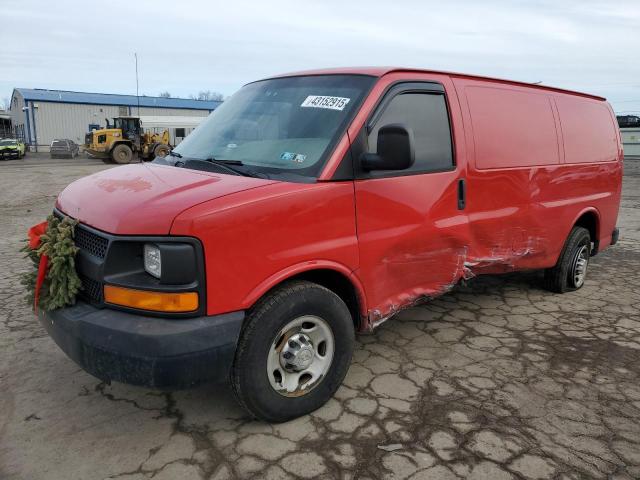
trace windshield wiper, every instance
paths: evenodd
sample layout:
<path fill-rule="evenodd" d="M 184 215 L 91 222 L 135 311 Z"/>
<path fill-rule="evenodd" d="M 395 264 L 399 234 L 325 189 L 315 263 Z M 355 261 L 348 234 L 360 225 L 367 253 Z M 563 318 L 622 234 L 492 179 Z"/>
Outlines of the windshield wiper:
<path fill-rule="evenodd" d="M 240 175 L 250 177 L 265 178 L 269 178 L 269 176 L 265 174 L 259 173 L 247 167 L 243 162 L 239 160 L 217 159 L 213 157 L 206 158 L 206 160 L 230 171 Z M 242 169 L 234 168 L 234 166 L 245 167 Z"/>
<path fill-rule="evenodd" d="M 217 163 L 225 165 L 234 165 L 243 166 L 244 164 L 242 161 L 238 160 L 218 159 L 217 159 L 213 157 L 209 157 L 205 160 L 210 162 Z"/>
<path fill-rule="evenodd" d="M 183 158 L 183 156 L 179 153 L 172 150 L 170 150 L 169 153 L 169 155 L 177 158 Z"/>

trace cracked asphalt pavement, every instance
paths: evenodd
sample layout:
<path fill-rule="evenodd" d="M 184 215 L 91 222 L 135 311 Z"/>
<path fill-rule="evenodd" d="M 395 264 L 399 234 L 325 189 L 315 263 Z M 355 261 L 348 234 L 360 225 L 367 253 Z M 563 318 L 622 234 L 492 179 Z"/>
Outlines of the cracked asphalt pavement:
<path fill-rule="evenodd" d="M 476 278 L 429 304 L 404 311 L 369 335 L 359 335 L 352 366 L 335 398 L 315 413 L 285 424 L 273 425 L 252 420 L 235 404 L 228 385 L 211 385 L 181 392 L 160 392 L 118 384 L 107 385 L 86 374 L 62 353 L 37 322 L 24 300 L 19 277 L 28 265 L 18 252 L 28 227 L 50 214 L 56 194 L 73 179 L 109 167 L 84 158 L 58 163 L 30 157 L 24 162 L 3 162 L 0 183 L 0 413 L 0 479 L 148 479 L 300 478 L 531 479 L 640 479 L 640 187 L 640 163 L 627 162 L 622 206 L 618 223 L 621 228 L 620 244 L 593 258 L 585 287 L 577 292 L 559 295 L 542 290 L 540 274 L 535 272 Z"/>

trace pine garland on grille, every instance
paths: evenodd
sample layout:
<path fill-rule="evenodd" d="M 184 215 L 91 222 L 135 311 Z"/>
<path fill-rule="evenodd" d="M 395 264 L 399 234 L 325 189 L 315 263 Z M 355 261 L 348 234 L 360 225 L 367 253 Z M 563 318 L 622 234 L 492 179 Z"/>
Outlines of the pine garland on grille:
<path fill-rule="evenodd" d="M 44 254 L 48 258 L 47 269 L 40 289 L 37 308 L 48 311 L 74 304 L 76 296 L 81 288 L 81 282 L 75 268 L 75 256 L 78 250 L 74 242 L 74 232 L 77 221 L 67 218 L 61 220 L 51 214 L 47 219 L 47 229 L 40 237 L 39 245 L 35 248 L 31 248 L 28 242 L 21 250 L 33 263 L 34 269 L 23 276 L 22 283 L 27 289 L 27 300 L 34 306 L 39 265 Z"/>

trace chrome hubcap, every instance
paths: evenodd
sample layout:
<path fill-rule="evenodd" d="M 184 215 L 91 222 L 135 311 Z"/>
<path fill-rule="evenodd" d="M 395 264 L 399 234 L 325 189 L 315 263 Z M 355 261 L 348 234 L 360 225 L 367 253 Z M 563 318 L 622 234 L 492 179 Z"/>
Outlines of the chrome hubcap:
<path fill-rule="evenodd" d="M 584 283 L 586 276 L 588 264 L 589 256 L 589 250 L 587 246 L 583 245 L 576 254 L 574 258 L 572 272 L 572 277 L 574 285 L 577 288 L 581 287 Z"/>
<path fill-rule="evenodd" d="M 335 347 L 333 334 L 328 324 L 322 318 L 315 316 L 301 316 L 286 324 L 275 337 L 270 348 L 267 361 L 267 374 L 272 388 L 280 394 L 289 397 L 305 395 L 319 384 L 329 370 L 334 354 Z"/>
<path fill-rule="evenodd" d="M 306 369 L 311 365 L 315 353 L 309 337 L 303 333 L 295 333 L 287 340 L 280 354 L 280 363 L 282 367 L 289 371 L 294 371 L 298 372 Z"/>

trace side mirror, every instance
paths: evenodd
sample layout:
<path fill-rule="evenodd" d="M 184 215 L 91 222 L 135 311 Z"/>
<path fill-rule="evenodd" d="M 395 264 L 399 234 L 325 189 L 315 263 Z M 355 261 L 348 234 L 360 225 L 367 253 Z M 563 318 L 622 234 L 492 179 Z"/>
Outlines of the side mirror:
<path fill-rule="evenodd" d="M 360 158 L 362 169 L 366 171 L 377 170 L 403 170 L 413 166 L 415 159 L 413 131 L 402 124 L 391 124 L 381 127 L 378 132 L 377 145 L 377 154 L 367 153 L 362 154 Z"/>

